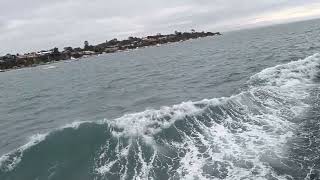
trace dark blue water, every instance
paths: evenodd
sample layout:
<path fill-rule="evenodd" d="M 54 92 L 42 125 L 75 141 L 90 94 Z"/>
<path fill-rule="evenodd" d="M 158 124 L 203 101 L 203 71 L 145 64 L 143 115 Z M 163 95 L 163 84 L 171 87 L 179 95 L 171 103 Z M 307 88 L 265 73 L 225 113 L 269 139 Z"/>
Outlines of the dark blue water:
<path fill-rule="evenodd" d="M 319 179 L 320 167 L 320 113 L 319 109 L 320 55 L 320 20 L 309 21 L 256 29 L 225 33 L 222 37 L 207 38 L 107 55 L 11 71 L 0 74 L 0 179 L 8 180 L 49 179 L 65 180 L 110 179 Z"/>

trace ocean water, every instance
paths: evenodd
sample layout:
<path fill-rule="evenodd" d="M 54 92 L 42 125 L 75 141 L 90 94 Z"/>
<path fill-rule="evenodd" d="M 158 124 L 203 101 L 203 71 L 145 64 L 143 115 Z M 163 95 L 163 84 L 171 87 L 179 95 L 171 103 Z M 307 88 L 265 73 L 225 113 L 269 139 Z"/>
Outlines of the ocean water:
<path fill-rule="evenodd" d="M 62 180 L 171 179 L 266 179 L 270 180 L 283 179 L 320 179 L 320 53 L 320 20 L 308 21 L 255 29 L 229 32 L 220 37 L 206 38 L 125 52 L 94 57 L 11 71 L 0 74 L 0 180 Z"/>

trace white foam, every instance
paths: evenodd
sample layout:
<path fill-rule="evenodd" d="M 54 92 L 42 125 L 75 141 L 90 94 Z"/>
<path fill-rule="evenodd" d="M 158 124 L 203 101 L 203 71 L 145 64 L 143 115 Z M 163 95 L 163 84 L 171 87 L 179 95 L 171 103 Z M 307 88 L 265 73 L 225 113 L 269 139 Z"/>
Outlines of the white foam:
<path fill-rule="evenodd" d="M 289 90 L 292 86 L 293 88 L 298 89 L 294 86 L 312 84 L 312 80 L 317 74 L 319 70 L 318 68 L 320 60 L 320 54 L 316 54 L 306 58 L 302 60 L 296 61 L 281 65 L 277 65 L 277 66 L 265 69 L 259 73 L 251 77 L 249 82 L 253 82 L 252 86 L 257 87 L 257 81 L 261 81 L 264 82 L 259 85 L 270 87 L 275 87 Z"/>
<path fill-rule="evenodd" d="M 87 123 L 94 123 L 91 121 L 77 121 L 73 122 L 64 126 L 62 128 L 58 128 L 61 130 L 69 128 L 76 129 L 77 129 L 81 126 L 80 125 Z"/>
<path fill-rule="evenodd" d="M 113 165 L 115 165 L 117 162 L 117 160 L 113 160 L 115 161 L 110 162 L 107 164 L 100 167 L 96 169 L 96 173 L 97 172 L 100 174 L 104 174 L 108 172 L 109 172 Z"/>
<path fill-rule="evenodd" d="M 150 109 L 140 113 L 128 114 L 120 118 L 113 120 L 106 120 L 106 123 L 118 128 L 123 129 L 123 131 L 117 132 L 113 131 L 115 136 L 124 135 L 130 137 L 138 136 L 142 135 L 145 136 L 149 136 L 153 135 L 157 133 L 163 129 L 170 127 L 175 120 L 180 119 L 188 115 L 194 114 L 200 111 L 201 109 L 195 106 L 194 102 L 183 102 L 183 103 L 169 107 L 163 107 L 159 110 L 154 110 Z"/>

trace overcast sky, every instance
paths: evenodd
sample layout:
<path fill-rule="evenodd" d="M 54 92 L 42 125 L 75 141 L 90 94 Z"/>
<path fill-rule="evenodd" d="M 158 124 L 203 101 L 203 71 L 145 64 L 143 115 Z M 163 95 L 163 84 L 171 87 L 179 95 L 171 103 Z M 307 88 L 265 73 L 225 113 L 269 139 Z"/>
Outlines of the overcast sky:
<path fill-rule="evenodd" d="M 83 41 L 88 40 L 91 44 L 99 43 L 111 38 L 116 37 L 121 39 L 130 36 L 141 36 L 154 33 L 169 33 L 175 30 L 188 31 L 193 28 L 200 31 L 219 31 L 223 32 L 235 29 L 251 27 L 298 20 L 316 18 L 320 17 L 320 0 L 0 0 L 0 54 L 32 51 L 57 47 L 71 46 L 76 47 L 83 46 Z"/>

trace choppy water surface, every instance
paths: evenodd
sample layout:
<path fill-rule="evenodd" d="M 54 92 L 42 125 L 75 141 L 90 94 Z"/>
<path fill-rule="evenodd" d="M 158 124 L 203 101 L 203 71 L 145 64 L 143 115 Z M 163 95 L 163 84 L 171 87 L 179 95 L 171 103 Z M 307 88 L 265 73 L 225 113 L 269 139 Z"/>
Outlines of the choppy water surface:
<path fill-rule="evenodd" d="M 76 61 L 62 62 L 50 65 L 5 72 L 0 74 L 0 179 L 6 180 L 59 180 L 150 179 L 320 179 L 320 53 L 320 20 L 310 21 L 228 33 L 220 37 L 208 38 L 114 54 L 104 55 Z"/>

